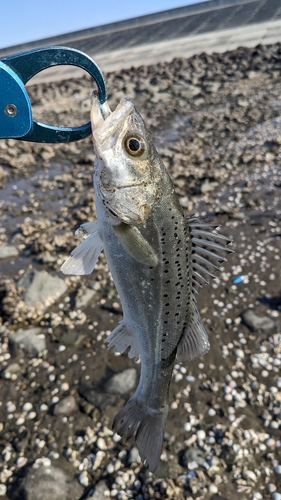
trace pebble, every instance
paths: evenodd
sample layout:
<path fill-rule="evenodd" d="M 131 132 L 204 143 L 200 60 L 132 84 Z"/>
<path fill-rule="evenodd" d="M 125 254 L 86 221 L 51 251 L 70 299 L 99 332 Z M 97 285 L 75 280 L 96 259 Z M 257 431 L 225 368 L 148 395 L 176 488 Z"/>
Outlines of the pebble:
<path fill-rule="evenodd" d="M 208 490 L 209 488 L 209 492 L 214 494 L 218 493 L 218 489 L 216 485 L 212 483 L 209 487 Z"/>
<path fill-rule="evenodd" d="M 22 410 L 22 411 L 26 411 L 28 412 L 33 408 L 33 404 L 29 402 L 27 402 L 23 405 Z"/>
<path fill-rule="evenodd" d="M 198 432 L 197 430 L 196 436 L 197 434 L 197 439 L 200 441 L 204 441 L 206 437 L 206 434 L 204 430 L 199 430 Z"/>
<path fill-rule="evenodd" d="M 53 409 L 53 414 L 56 416 L 68 416 L 76 414 L 79 410 L 79 408 L 74 397 L 70 395 L 62 399 L 56 403 Z"/>
<path fill-rule="evenodd" d="M 267 491 L 270 493 L 276 492 L 277 488 L 275 484 L 271 483 L 270 482 L 267 486 Z"/>
<path fill-rule="evenodd" d="M 96 443 L 98 448 L 101 450 L 106 450 L 107 448 L 107 446 L 105 440 L 101 437 L 99 438 L 98 438 Z"/>
<path fill-rule="evenodd" d="M 89 486 L 89 477 L 87 471 L 82 471 L 81 474 L 79 474 L 78 478 L 79 482 L 81 485 L 86 487 Z"/>
<path fill-rule="evenodd" d="M 208 415 L 212 417 L 214 417 L 216 415 L 216 411 L 212 408 L 209 408 L 207 412 Z"/>
<path fill-rule="evenodd" d="M 248 479 L 254 482 L 254 484 L 257 480 L 257 477 L 255 473 L 254 472 L 250 470 L 245 470 L 247 471 L 243 471 L 242 475 L 244 479 Z"/>
<path fill-rule="evenodd" d="M 281 474 L 281 465 L 279 465 L 274 468 L 275 473 L 280 474 Z"/>
<path fill-rule="evenodd" d="M 281 494 L 277 492 L 275 492 L 274 494 L 273 492 L 272 499 L 273 500 L 281 500 Z"/>
<path fill-rule="evenodd" d="M 128 456 L 127 460 L 129 465 L 130 465 L 133 463 L 137 463 L 137 464 L 141 463 L 141 461 L 138 449 L 136 446 L 133 446 L 128 452 Z"/>
<path fill-rule="evenodd" d="M 7 489 L 6 485 L 2 484 L 0 484 L 0 496 L 6 496 L 7 490 Z"/>

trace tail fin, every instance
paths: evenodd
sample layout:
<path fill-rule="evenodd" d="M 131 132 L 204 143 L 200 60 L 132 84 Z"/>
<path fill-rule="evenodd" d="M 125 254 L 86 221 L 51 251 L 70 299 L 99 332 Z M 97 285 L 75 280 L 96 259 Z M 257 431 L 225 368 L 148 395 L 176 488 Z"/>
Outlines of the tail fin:
<path fill-rule="evenodd" d="M 158 466 L 162 449 L 166 422 L 168 411 L 168 404 L 163 411 L 153 409 L 140 402 L 133 396 L 116 416 L 113 423 L 113 429 L 127 440 L 134 437 L 142 460 L 151 472 L 155 472 Z"/>

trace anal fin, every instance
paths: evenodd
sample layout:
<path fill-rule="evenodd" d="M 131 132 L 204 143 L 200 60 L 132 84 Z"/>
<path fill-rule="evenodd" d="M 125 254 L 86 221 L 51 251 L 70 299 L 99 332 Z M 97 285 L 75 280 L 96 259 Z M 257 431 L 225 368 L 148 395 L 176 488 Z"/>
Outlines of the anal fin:
<path fill-rule="evenodd" d="M 193 303 L 193 308 L 192 312 L 189 317 L 188 323 L 184 331 L 180 341 L 178 345 L 176 358 L 178 362 L 183 362 L 190 361 L 199 357 L 207 353 L 210 347 L 208 336 L 206 332 L 199 313 L 195 303 Z"/>
<path fill-rule="evenodd" d="M 130 347 L 130 351 L 128 352 L 128 356 L 137 360 L 140 355 L 140 350 L 137 342 L 136 337 L 132 331 L 128 328 L 123 319 L 106 339 L 105 342 L 107 344 L 107 348 L 109 349 L 114 346 L 114 352 L 123 353 Z"/>

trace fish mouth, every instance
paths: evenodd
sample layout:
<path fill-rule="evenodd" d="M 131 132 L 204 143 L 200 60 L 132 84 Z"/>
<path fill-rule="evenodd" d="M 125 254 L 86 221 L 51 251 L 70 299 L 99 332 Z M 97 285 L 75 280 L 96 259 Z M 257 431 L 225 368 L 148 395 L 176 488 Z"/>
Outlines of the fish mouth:
<path fill-rule="evenodd" d="M 107 101 L 105 103 L 101 104 L 99 100 L 98 92 L 94 91 L 92 95 L 90 116 L 91 120 L 92 132 L 94 143 L 97 147 L 101 147 L 104 149 L 110 148 L 113 144 L 108 140 L 113 138 L 116 133 L 118 132 L 129 115 L 135 112 L 135 107 L 127 97 L 123 98 L 113 112 L 111 110 Z"/>

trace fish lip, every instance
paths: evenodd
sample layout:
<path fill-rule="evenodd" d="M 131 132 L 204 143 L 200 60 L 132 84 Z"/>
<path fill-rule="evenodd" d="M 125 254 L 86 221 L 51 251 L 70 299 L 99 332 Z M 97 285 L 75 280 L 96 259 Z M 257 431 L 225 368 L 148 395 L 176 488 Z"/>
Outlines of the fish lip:
<path fill-rule="evenodd" d="M 117 131 L 122 126 L 124 122 L 135 110 L 135 108 L 131 101 L 127 98 L 123 98 L 112 113 L 107 102 L 101 105 L 99 99 L 98 94 L 95 90 L 92 95 L 91 110 L 90 114 L 91 118 L 92 132 L 94 143 L 98 148 L 106 149 L 110 149 L 111 145 L 107 145 L 107 141 L 111 143 L 112 139 Z"/>

